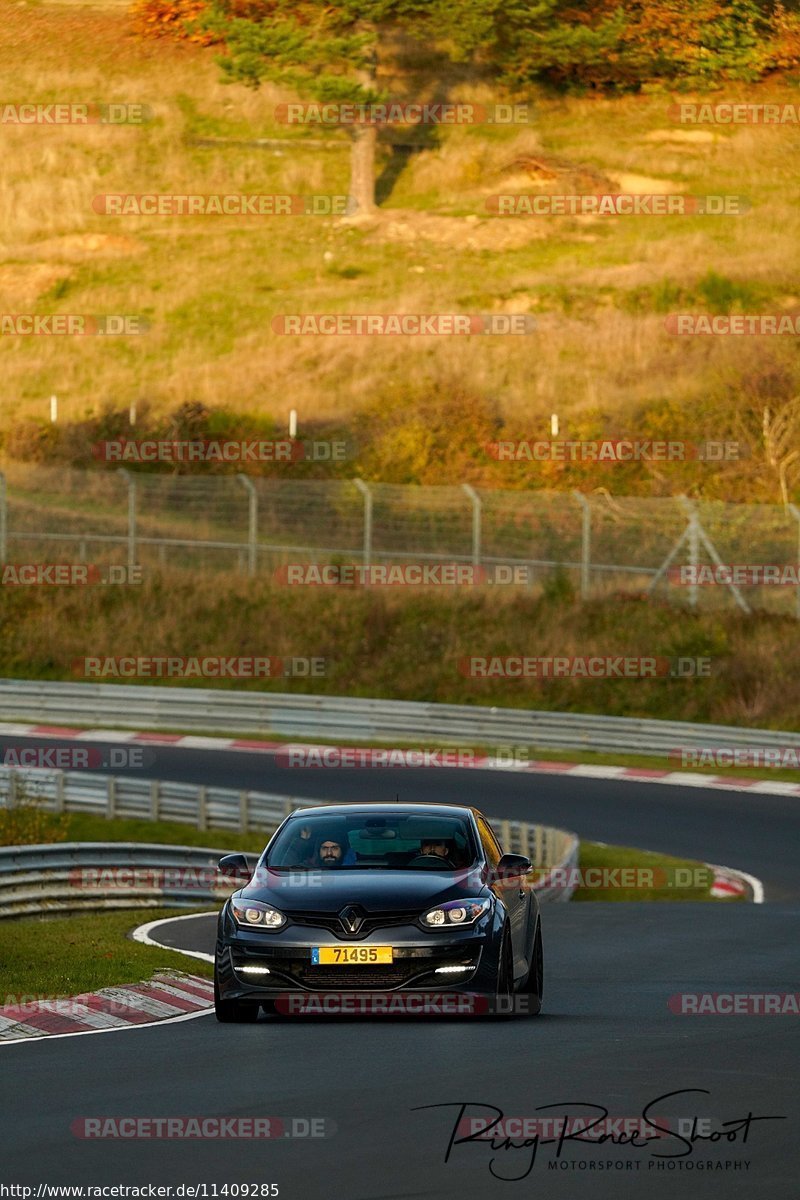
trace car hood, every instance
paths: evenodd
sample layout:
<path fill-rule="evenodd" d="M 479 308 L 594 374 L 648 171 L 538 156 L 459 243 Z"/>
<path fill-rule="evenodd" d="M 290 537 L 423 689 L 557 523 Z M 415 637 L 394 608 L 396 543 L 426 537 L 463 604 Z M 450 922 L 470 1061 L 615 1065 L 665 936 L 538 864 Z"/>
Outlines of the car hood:
<path fill-rule="evenodd" d="M 254 886 L 252 882 L 238 893 L 241 898 L 263 901 L 287 912 L 306 912 L 313 911 L 337 913 L 347 903 L 356 903 L 371 911 L 389 911 L 428 907 L 447 900 L 485 895 L 490 891 L 482 881 L 479 869 L 453 872 L 366 869 L 352 870 L 344 869 L 310 873 L 265 871 Z"/>

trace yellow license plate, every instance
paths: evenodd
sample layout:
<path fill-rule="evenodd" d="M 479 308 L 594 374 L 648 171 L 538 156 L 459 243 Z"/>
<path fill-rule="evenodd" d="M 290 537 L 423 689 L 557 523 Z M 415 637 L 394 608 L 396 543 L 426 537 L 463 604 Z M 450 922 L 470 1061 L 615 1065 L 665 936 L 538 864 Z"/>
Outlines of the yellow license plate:
<path fill-rule="evenodd" d="M 329 947 L 314 947 L 311 951 L 311 965 L 364 965 L 393 963 L 393 948 L 382 946 L 331 946 Z"/>

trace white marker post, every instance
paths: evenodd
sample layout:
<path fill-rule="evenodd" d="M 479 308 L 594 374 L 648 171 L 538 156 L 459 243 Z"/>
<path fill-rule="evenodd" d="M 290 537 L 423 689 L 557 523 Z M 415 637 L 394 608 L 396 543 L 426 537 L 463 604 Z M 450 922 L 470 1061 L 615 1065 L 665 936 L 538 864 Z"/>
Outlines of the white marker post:
<path fill-rule="evenodd" d="M 50 417 L 51 423 L 56 423 L 58 418 L 58 401 L 57 397 L 54 393 L 50 398 Z"/>
<path fill-rule="evenodd" d="M 289 438 L 295 439 L 297 435 L 297 413 L 296 409 L 291 409 L 289 415 Z"/>

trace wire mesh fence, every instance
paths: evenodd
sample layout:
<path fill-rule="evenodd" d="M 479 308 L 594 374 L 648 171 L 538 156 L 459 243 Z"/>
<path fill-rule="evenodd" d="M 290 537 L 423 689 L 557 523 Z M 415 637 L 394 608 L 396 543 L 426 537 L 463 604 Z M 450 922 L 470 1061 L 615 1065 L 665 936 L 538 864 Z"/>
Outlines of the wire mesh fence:
<path fill-rule="evenodd" d="M 800 617 L 800 512 L 795 507 L 614 496 L 602 489 L 587 495 L 574 492 L 477 490 L 469 486 L 406 486 L 358 480 L 298 481 L 232 476 L 160 475 L 119 471 L 81 471 L 15 464 L 0 476 L 0 558 L 4 564 L 54 563 L 139 564 L 144 571 L 162 566 L 205 571 L 271 574 L 290 564 L 470 563 L 491 580 L 498 567 L 513 568 L 517 585 L 540 588 L 556 581 L 587 599 L 631 592 L 669 598 L 678 603 L 713 608 L 736 604 L 745 612 L 757 608 Z"/>

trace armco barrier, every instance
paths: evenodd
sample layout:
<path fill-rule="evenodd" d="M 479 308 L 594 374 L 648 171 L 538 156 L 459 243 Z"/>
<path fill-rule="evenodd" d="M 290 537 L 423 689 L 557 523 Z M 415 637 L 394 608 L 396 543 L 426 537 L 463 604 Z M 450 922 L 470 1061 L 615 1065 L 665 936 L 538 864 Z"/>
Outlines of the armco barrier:
<path fill-rule="evenodd" d="M 333 741 L 423 741 L 428 745 L 439 742 L 471 747 L 512 745 L 575 750 L 616 751 L 666 757 L 672 749 L 685 748 L 755 746 L 800 748 L 800 733 L 597 715 L 401 701 L 211 689 L 11 680 L 0 680 L 0 722 L 32 721 L 43 724 L 165 731 L 236 733 L 252 737 L 324 738 Z"/>
<path fill-rule="evenodd" d="M 56 843 L 48 845 L 0 848 L 0 918 L 40 913 L 151 907 L 193 907 L 219 903 L 233 888 L 216 874 L 216 863 L 225 850 L 131 843 Z M 217 828 L 264 832 L 265 840 L 290 811 L 321 804 L 319 800 L 156 781 L 133 780 L 81 773 L 0 768 L 0 807 L 12 801 L 20 787 L 47 812 L 94 812 L 112 818 L 167 819 L 204 829 Z M 494 823 L 505 851 L 526 854 L 537 868 L 556 869 L 577 866 L 580 841 L 573 833 L 551 827 L 501 819 Z M 574 888 L 550 884 L 546 875 L 534 885 L 541 900 L 569 900 Z"/>

